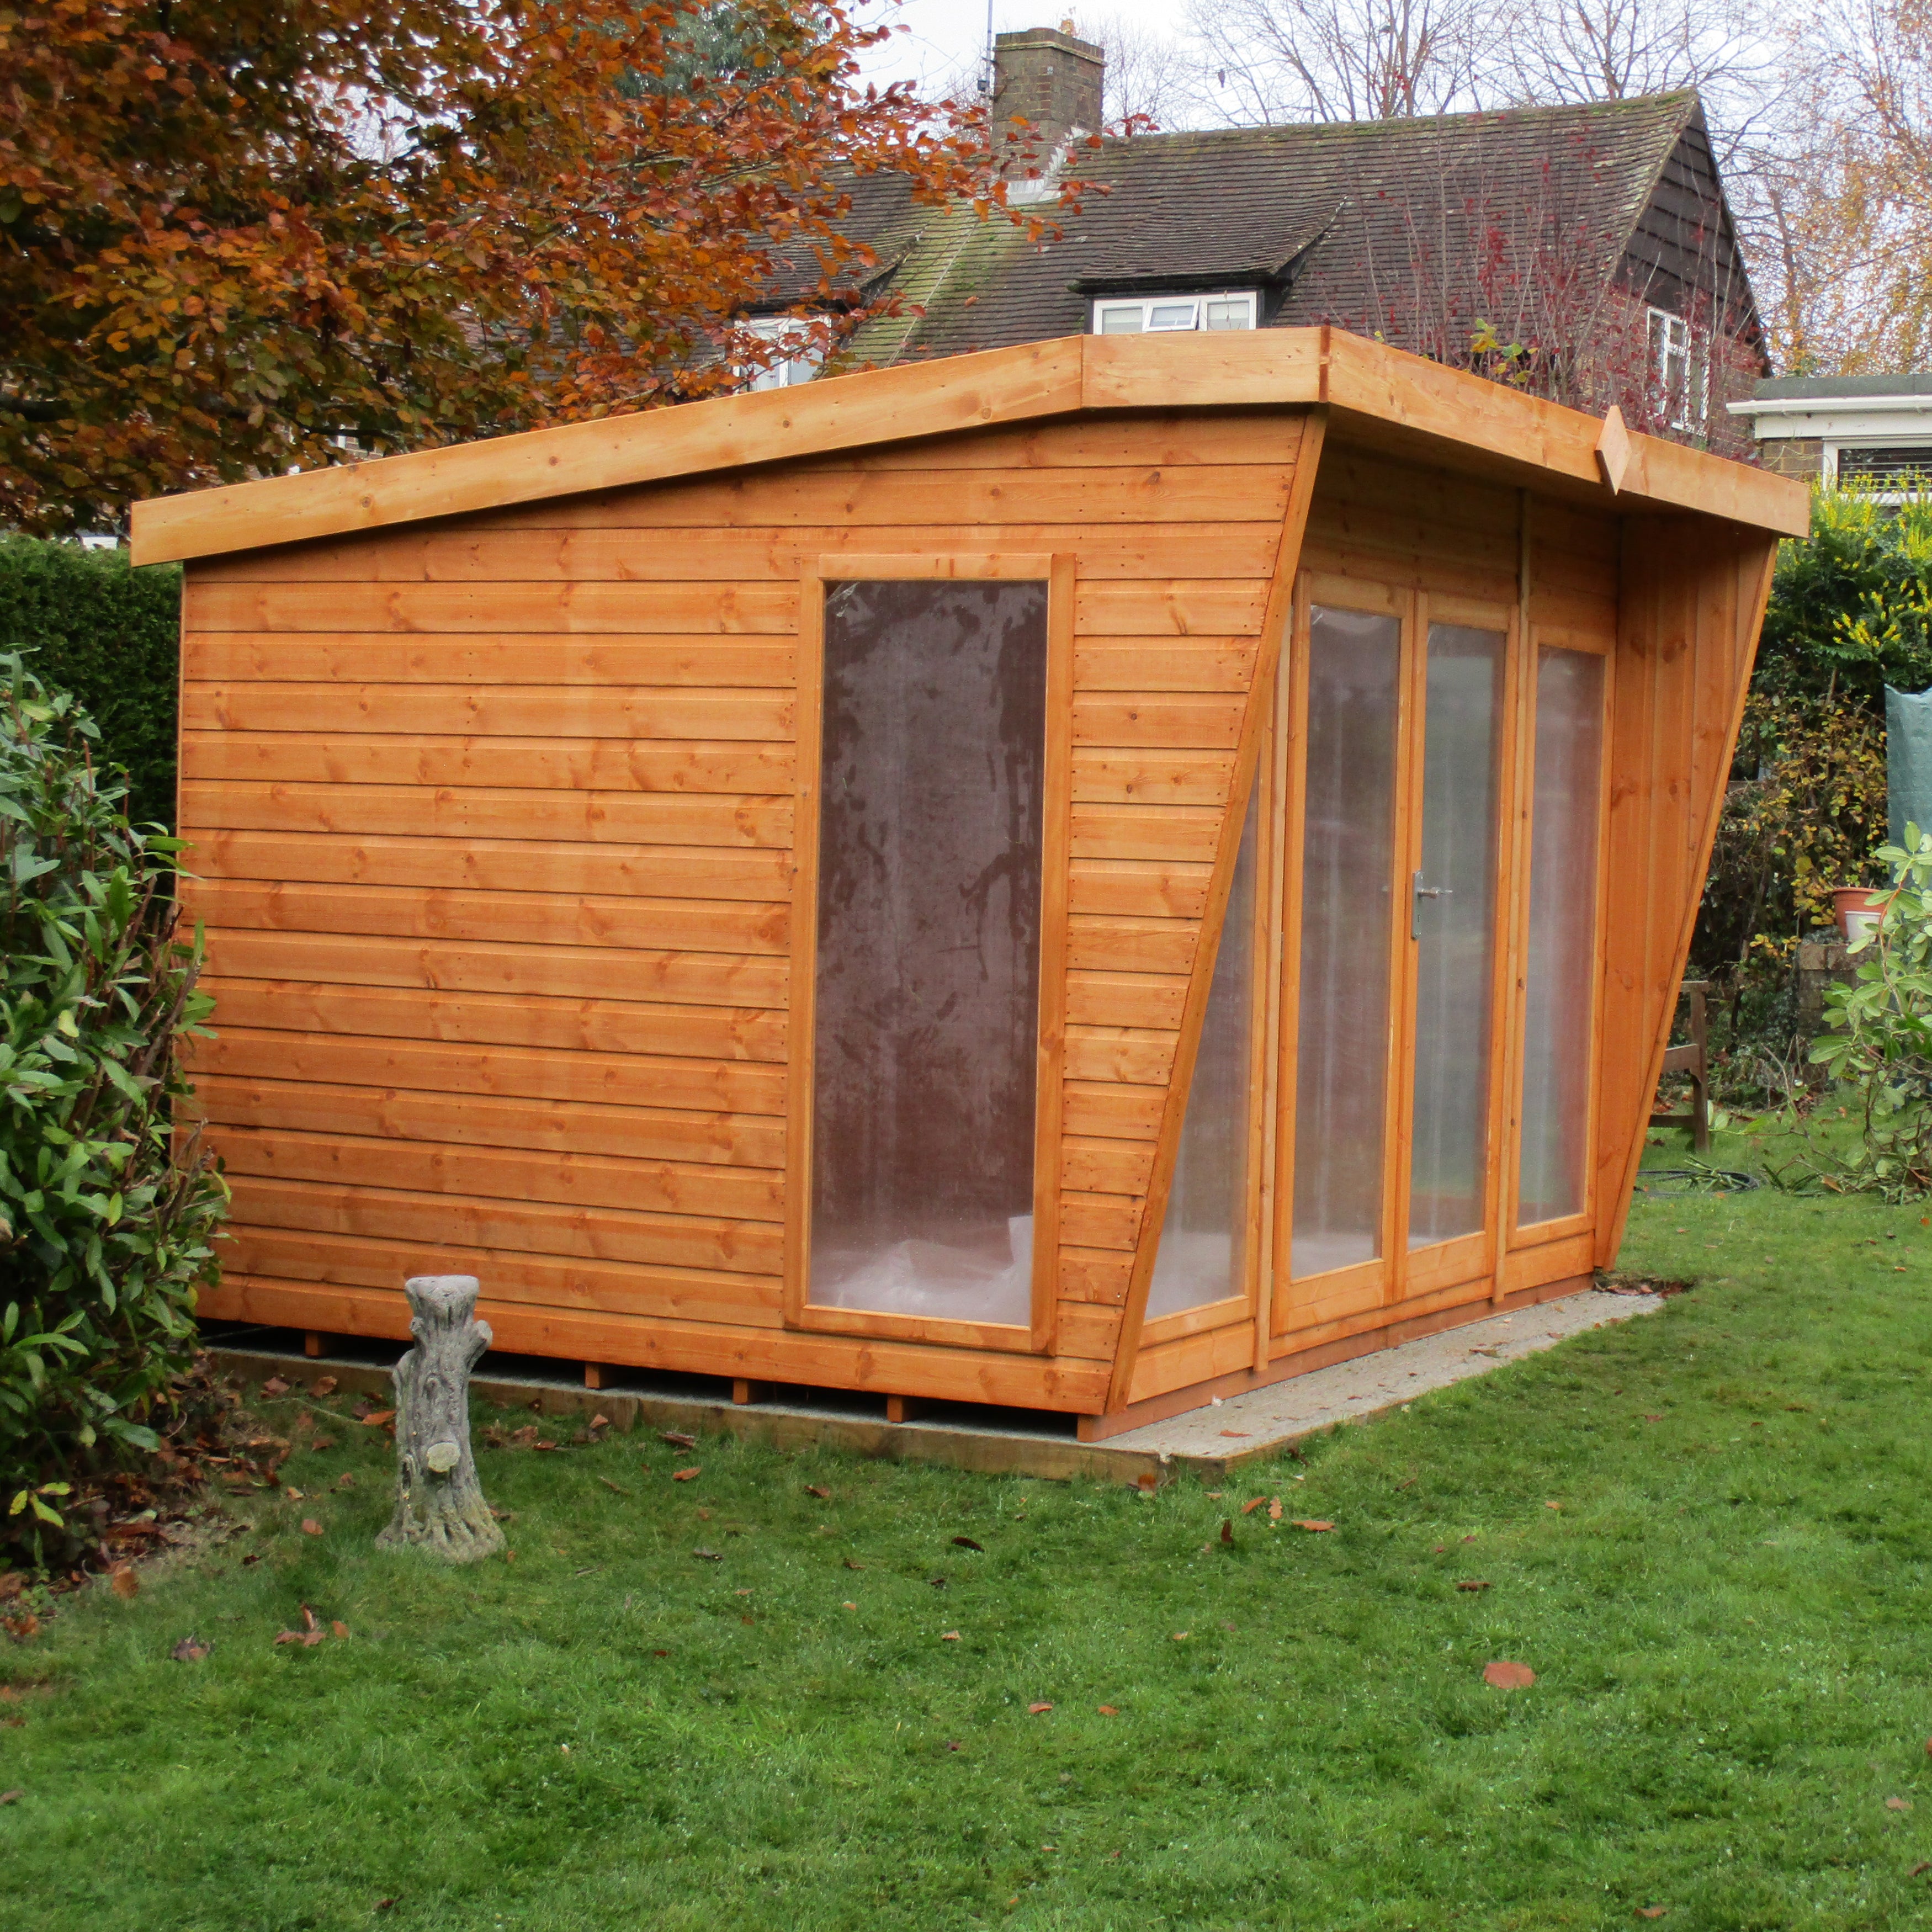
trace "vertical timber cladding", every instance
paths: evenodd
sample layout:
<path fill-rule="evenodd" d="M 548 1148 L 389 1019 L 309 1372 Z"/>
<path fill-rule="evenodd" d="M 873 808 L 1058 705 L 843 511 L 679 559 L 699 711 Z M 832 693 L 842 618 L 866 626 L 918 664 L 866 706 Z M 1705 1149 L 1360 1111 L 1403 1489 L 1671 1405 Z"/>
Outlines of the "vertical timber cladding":
<path fill-rule="evenodd" d="M 1619 1246 L 1729 773 L 1776 554 L 1775 536 L 1702 518 L 1636 516 L 1624 523 L 1622 610 L 1612 733 L 1608 859 L 1610 871 L 1597 1186 L 1598 1215 L 1597 1265 L 1609 1265 Z"/>
<path fill-rule="evenodd" d="M 1324 575 L 1516 606 L 1526 587 L 1528 641 L 1571 636 L 1610 640 L 1618 634 L 1622 524 L 1617 516 L 1466 476 L 1420 467 L 1412 460 L 1348 442 L 1331 426 L 1321 454 L 1299 559 L 1300 568 Z M 1132 1360 L 1126 1400 L 1136 1403 L 1238 1372 L 1251 1359 L 1252 1326 L 1244 1316 L 1211 1330 L 1147 1345 Z M 1268 1355 L 1276 1362 L 1403 1319 L 1490 1297 L 1498 1282 L 1490 1273 L 1413 1300 L 1326 1317 L 1318 1306 L 1307 1322 L 1268 1339 Z M 1578 1274 L 1592 1264 L 1577 1243 L 1507 1253 L 1502 1264 L 1501 1290 L 1509 1293 Z M 1665 895 L 1682 888 L 1673 878 Z"/>
<path fill-rule="evenodd" d="M 182 806 L 220 1037 L 196 1046 L 194 1078 L 235 1189 L 234 1229 L 208 1313 L 338 1333 L 405 1333 L 400 1281 L 413 1272 L 477 1273 L 501 1346 L 572 1358 L 1095 1410 L 1104 1397 L 1303 432 L 1298 414 L 1090 417 L 549 502 L 190 565 L 185 604 Z M 1070 556 L 1076 575 L 1062 1243 L 1052 1358 L 796 1334 L 783 1328 L 781 1258 L 800 564 L 826 554 L 1003 550 Z"/>

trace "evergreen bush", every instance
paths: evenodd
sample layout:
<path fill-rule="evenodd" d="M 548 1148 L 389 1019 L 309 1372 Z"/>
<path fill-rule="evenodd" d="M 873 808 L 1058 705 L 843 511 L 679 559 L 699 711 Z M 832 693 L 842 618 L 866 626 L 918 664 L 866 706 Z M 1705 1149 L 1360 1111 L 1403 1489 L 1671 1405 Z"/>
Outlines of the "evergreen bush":
<path fill-rule="evenodd" d="M 131 828 L 122 808 L 125 787 L 93 762 L 98 731 L 70 695 L 52 694 L 12 654 L 0 656 L 0 1542 L 37 1562 L 65 1552 L 71 1476 L 156 1444 L 145 1420 L 193 1354 L 195 1289 L 217 1271 L 212 1241 L 226 1203 L 226 1185 L 202 1154 L 198 1131 L 178 1136 L 174 1107 L 189 1090 L 175 1057 L 177 1040 L 206 1018 L 213 1002 L 196 990 L 202 946 L 178 940 L 172 886 L 178 842 Z"/>
<path fill-rule="evenodd" d="M 70 693 L 91 716 L 100 732 L 98 760 L 124 766 L 128 775 L 128 815 L 134 824 L 175 826 L 181 578 L 178 566 L 130 568 L 124 550 L 86 549 L 77 543 L 0 535 L 0 650 L 21 650 L 30 669 L 48 688 Z"/>

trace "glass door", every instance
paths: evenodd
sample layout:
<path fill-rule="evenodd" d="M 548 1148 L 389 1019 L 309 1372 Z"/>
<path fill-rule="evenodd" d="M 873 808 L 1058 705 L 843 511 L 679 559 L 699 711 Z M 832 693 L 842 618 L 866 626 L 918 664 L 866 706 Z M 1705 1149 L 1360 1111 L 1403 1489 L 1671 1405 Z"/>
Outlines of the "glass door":
<path fill-rule="evenodd" d="M 1296 939 L 1284 962 L 1282 1093 L 1293 1100 L 1280 1133 L 1276 1198 L 1275 1328 L 1306 1326 L 1472 1279 L 1493 1265 L 1497 1239 L 1503 850 L 1514 615 L 1508 609 L 1432 601 L 1412 590 L 1316 578 L 1305 587 L 1288 773 L 1291 819 L 1282 916 Z"/>

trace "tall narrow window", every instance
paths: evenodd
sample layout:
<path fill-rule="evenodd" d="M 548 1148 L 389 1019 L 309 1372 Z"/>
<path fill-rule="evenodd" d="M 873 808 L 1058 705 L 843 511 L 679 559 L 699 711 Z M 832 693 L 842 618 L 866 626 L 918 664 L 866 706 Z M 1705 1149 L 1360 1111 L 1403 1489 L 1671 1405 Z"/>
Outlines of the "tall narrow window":
<path fill-rule="evenodd" d="M 1605 660 L 1595 654 L 1547 647 L 1539 652 L 1537 674 L 1528 945 L 1525 975 L 1524 1058 L 1517 1221 L 1524 1226 L 1582 1213 L 1587 1203 L 1591 1061 L 1594 977 Z"/>
<path fill-rule="evenodd" d="M 1381 1253 L 1386 1091 L 1390 1043 L 1389 988 L 1401 626 L 1393 616 L 1317 607 L 1310 620 L 1291 1273 L 1298 1280 L 1375 1258 Z"/>
<path fill-rule="evenodd" d="M 1255 974 L 1256 850 L 1261 786 L 1256 782 L 1246 818 L 1212 980 L 1147 1307 L 1148 1318 L 1183 1311 L 1241 1294 L 1245 1291 L 1246 1232 L 1250 1173 L 1250 1126 Z"/>
<path fill-rule="evenodd" d="M 814 1063 L 810 1301 L 821 1306 L 1024 1325 L 1031 1314 L 1048 595 L 1043 584 L 947 581 L 844 583 L 826 588 Z"/>
<path fill-rule="evenodd" d="M 1485 1223 L 1493 985 L 1500 736 L 1505 640 L 1503 632 L 1437 623 L 1429 627 L 1426 685 L 1420 866 L 1412 882 L 1412 928 L 1417 940 L 1414 1084 L 1408 1244 L 1412 1250 L 1481 1229 Z"/>

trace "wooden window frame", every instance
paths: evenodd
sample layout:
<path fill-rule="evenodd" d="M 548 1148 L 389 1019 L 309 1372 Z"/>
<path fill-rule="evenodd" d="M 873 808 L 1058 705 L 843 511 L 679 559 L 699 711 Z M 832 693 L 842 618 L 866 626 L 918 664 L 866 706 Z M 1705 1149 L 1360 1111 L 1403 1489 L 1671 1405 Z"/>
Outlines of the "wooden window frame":
<path fill-rule="evenodd" d="M 1515 869 L 1520 903 L 1514 928 L 1514 956 L 1520 980 L 1511 1000 L 1512 1065 L 1508 1095 L 1509 1126 L 1502 1222 L 1506 1253 L 1514 1254 L 1594 1233 L 1600 1201 L 1597 1170 L 1603 1084 L 1601 1062 L 1605 1019 L 1610 877 L 1608 820 L 1616 666 L 1616 640 L 1604 633 L 1532 622 L 1522 669 L 1516 824 L 1520 861 Z M 1596 806 L 1597 889 L 1592 938 L 1593 954 L 1583 1206 L 1575 1214 L 1520 1226 L 1517 1223 L 1520 1179 L 1522 1055 L 1526 1024 L 1530 866 L 1534 834 L 1536 670 L 1545 647 L 1594 656 L 1603 660 L 1602 743 Z M 1498 1268 L 1498 1293 L 1502 1293 L 1504 1270 Z"/>
<path fill-rule="evenodd" d="M 818 555 L 801 562 L 798 632 L 794 882 L 788 1003 L 784 1318 L 788 1328 L 908 1342 L 1048 1354 L 1054 1347 L 1059 1259 L 1060 1191 L 1067 994 L 1076 560 L 1067 554 L 989 550 Z M 1046 735 L 1042 807 L 1040 982 L 1034 1184 L 1034 1238 L 1030 1322 L 1024 1325 L 820 1306 L 809 1302 L 816 956 L 826 586 L 855 580 L 1038 581 L 1047 586 Z"/>

